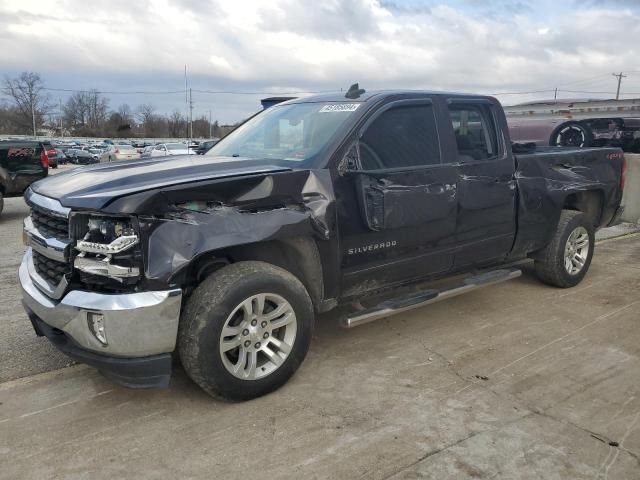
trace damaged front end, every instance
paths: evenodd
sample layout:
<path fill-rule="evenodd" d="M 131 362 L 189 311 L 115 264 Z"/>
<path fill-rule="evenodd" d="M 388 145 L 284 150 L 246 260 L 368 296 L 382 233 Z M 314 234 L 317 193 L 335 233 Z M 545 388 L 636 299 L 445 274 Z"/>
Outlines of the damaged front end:
<path fill-rule="evenodd" d="M 134 213 L 136 222 L 133 226 L 137 240 L 128 251 L 132 255 L 125 261 L 125 252 L 112 255 L 85 251 L 78 258 L 78 266 L 88 274 L 108 273 L 111 268 L 111 277 L 124 284 L 135 278 L 137 273 L 145 288 L 162 288 L 167 285 L 180 286 L 186 279 L 188 267 L 199 257 L 225 249 L 277 240 L 289 240 L 298 236 L 327 241 L 331 239 L 335 226 L 334 196 L 329 170 L 286 170 L 272 173 L 242 176 L 168 187 L 136 194 L 114 202 L 107 208 L 110 214 L 115 215 L 124 210 Z M 132 236 L 122 225 L 123 236 L 111 242 L 123 242 Z M 142 272 L 137 271 L 136 250 L 142 253 Z M 87 243 L 78 242 L 78 247 L 86 249 Z M 85 263 L 89 257 L 93 260 L 89 266 Z"/>

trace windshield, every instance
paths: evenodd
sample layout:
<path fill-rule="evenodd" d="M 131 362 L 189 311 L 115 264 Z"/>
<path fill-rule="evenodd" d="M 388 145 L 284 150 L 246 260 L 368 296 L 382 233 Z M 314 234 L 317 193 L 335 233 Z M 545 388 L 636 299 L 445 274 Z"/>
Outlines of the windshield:
<path fill-rule="evenodd" d="M 346 119 L 359 107 L 359 103 L 299 103 L 295 104 L 274 106 L 257 115 L 239 127 L 204 155 L 216 157 L 223 156 L 240 157 L 254 159 L 275 159 L 291 161 L 303 161 L 311 159 L 323 148 Z"/>
<path fill-rule="evenodd" d="M 174 143 L 176 144 L 166 144 L 166 148 L 169 150 L 173 151 L 178 150 L 186 150 L 187 148 L 188 147 L 184 144 Z"/>

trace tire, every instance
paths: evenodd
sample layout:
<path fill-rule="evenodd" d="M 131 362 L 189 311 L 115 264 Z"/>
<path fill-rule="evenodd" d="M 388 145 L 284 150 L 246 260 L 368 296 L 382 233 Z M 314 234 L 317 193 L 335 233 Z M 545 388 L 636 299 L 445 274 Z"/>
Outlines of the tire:
<path fill-rule="evenodd" d="M 556 231 L 550 243 L 538 256 L 535 261 L 535 270 L 538 277 L 543 283 L 562 288 L 573 287 L 581 282 L 588 271 L 593 255 L 595 243 L 594 227 L 588 216 L 581 212 L 568 210 L 562 210 Z M 586 252 L 582 249 L 575 249 L 574 247 L 583 243 L 580 238 L 587 239 Z M 574 258 L 574 260 L 567 263 L 567 258 Z M 576 271 L 569 272 L 569 268 Z"/>
<path fill-rule="evenodd" d="M 560 146 L 586 148 L 592 146 L 594 140 L 592 131 L 588 126 L 575 122 L 568 122 L 558 127 L 551 136 L 550 141 L 550 146 Z"/>
<path fill-rule="evenodd" d="M 2 190 L 0 190 L 0 214 L 2 213 L 4 206 L 4 198 Z"/>
<path fill-rule="evenodd" d="M 228 265 L 214 272 L 199 285 L 187 302 L 180 323 L 178 335 L 178 350 L 183 367 L 191 379 L 211 396 L 237 401 L 252 399 L 274 391 L 287 382 L 304 360 L 310 344 L 314 321 L 314 312 L 312 302 L 303 284 L 288 271 L 264 262 L 248 261 Z M 293 316 L 286 314 L 267 320 L 269 313 L 277 315 L 276 307 L 293 312 Z M 244 306 L 258 315 L 256 324 L 247 323 L 252 317 Z M 225 343 L 237 345 L 225 352 L 220 344 L 226 339 Z M 286 326 L 271 328 L 286 321 L 290 322 Z M 259 300 L 264 297 L 262 309 Z M 278 348 L 278 344 L 283 345 L 283 351 Z"/>

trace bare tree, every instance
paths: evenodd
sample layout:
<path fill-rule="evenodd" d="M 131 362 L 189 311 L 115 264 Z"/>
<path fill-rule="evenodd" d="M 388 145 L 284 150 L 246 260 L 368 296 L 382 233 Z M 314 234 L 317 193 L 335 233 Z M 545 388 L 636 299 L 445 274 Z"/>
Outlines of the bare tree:
<path fill-rule="evenodd" d="M 44 84 L 39 74 L 32 72 L 22 72 L 19 77 L 13 78 L 5 77 L 3 84 L 3 90 L 13 103 L 14 108 L 13 114 L 15 124 L 23 131 L 33 131 L 33 135 L 37 136 L 37 129 L 45 123 L 45 119 L 47 112 L 51 109 L 50 98 L 48 94 L 44 91 Z"/>
<path fill-rule="evenodd" d="M 70 126 L 76 133 L 84 135 L 99 135 L 101 134 L 108 116 L 108 100 L 100 95 L 97 90 L 93 89 L 88 91 L 79 91 L 74 93 L 68 100 L 64 107 L 64 113 L 65 123 Z"/>
<path fill-rule="evenodd" d="M 131 107 L 127 104 L 121 104 L 118 108 L 117 112 L 120 116 L 121 122 L 124 124 L 128 124 L 132 123 L 133 119 L 132 116 L 133 118 Z"/>
<path fill-rule="evenodd" d="M 97 90 L 93 89 L 84 93 L 84 97 L 87 107 L 87 111 L 88 115 L 87 122 L 90 129 L 98 133 L 106 121 L 108 109 L 108 100 L 100 95 Z"/>
<path fill-rule="evenodd" d="M 171 137 L 177 138 L 186 134 L 186 120 L 178 109 L 177 109 L 172 112 L 168 118 L 168 123 L 169 133 Z"/>
<path fill-rule="evenodd" d="M 136 114 L 140 122 L 144 132 L 144 135 L 148 137 L 153 137 L 157 135 L 154 127 L 155 127 L 158 122 L 154 121 L 156 120 L 155 107 L 149 104 L 143 104 L 138 106 Z"/>
<path fill-rule="evenodd" d="M 193 121 L 193 134 L 195 138 L 209 138 L 210 126 L 209 119 L 204 115 L 199 118 Z"/>
<path fill-rule="evenodd" d="M 78 129 L 86 126 L 88 118 L 88 106 L 84 97 L 84 92 L 75 92 L 67 101 L 63 107 L 64 117 L 64 123 L 73 129 Z"/>

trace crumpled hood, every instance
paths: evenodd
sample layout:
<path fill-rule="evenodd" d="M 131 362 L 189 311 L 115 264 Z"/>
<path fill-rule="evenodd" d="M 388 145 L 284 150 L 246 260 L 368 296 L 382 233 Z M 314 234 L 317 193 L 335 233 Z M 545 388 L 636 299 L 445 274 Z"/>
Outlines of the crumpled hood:
<path fill-rule="evenodd" d="M 213 157 L 189 155 L 129 161 L 121 161 L 87 166 L 50 176 L 32 185 L 33 191 L 45 196 L 59 200 L 63 206 L 78 209 L 99 209 L 117 198 L 142 191 L 178 184 L 212 179 L 291 170 L 290 168 L 268 164 L 263 161 L 228 157 Z"/>

